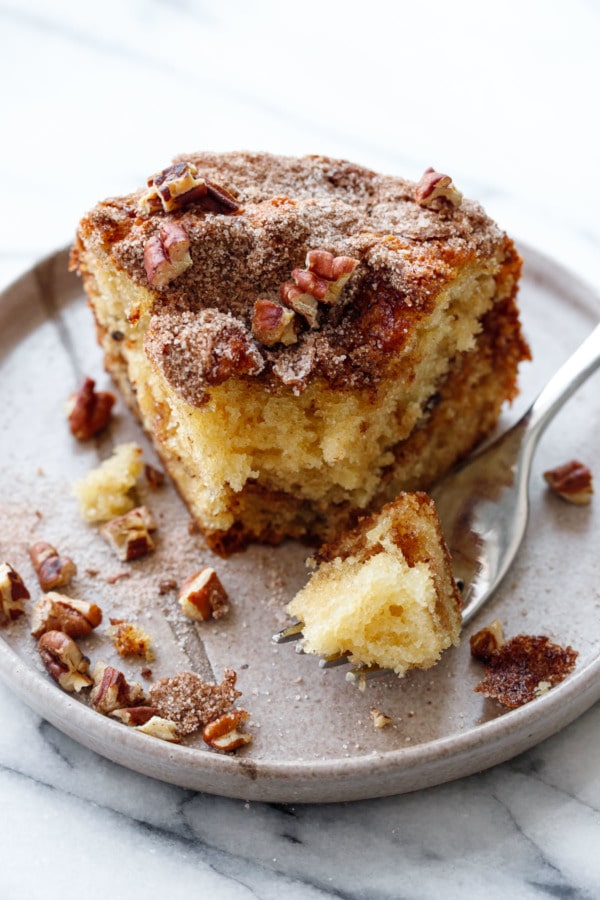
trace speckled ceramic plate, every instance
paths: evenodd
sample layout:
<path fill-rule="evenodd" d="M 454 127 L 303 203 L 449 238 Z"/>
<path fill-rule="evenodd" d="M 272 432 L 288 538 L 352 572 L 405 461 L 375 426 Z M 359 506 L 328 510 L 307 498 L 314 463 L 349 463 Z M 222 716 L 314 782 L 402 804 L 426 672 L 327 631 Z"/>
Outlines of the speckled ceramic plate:
<path fill-rule="evenodd" d="M 140 499 L 151 507 L 159 523 L 156 554 L 129 564 L 119 564 L 95 529 L 82 522 L 72 493 L 71 482 L 109 454 L 113 445 L 130 439 L 142 443 L 147 461 L 158 463 L 131 416 L 120 402 L 111 432 L 96 442 L 81 445 L 72 439 L 65 422 L 64 403 L 85 372 L 107 387 L 89 313 L 79 280 L 68 272 L 66 249 L 42 262 L 6 291 L 0 299 L 0 395 L 2 399 L 0 493 L 0 559 L 9 561 L 21 573 L 35 600 L 38 588 L 26 549 L 35 540 L 46 539 L 77 561 L 79 572 L 70 593 L 97 602 L 108 617 L 133 619 L 152 635 L 156 654 L 152 667 L 154 678 L 190 669 L 220 681 L 227 666 L 236 669 L 244 707 L 251 713 L 252 744 L 235 755 L 218 754 L 197 738 L 177 747 L 140 733 L 93 711 L 83 699 L 64 693 L 43 671 L 25 616 L 0 634 L 0 675 L 20 698 L 66 734 L 102 755 L 142 773 L 190 788 L 246 799 L 287 802 L 348 800 L 399 793 L 437 784 L 478 771 L 516 755 L 568 724 L 600 697 L 599 564 L 600 506 L 573 507 L 546 493 L 542 471 L 577 456 L 599 471 L 600 408 L 597 377 L 582 387 L 549 428 L 539 448 L 532 478 L 532 512 L 527 538 L 512 572 L 488 608 L 467 628 L 461 646 L 446 653 L 437 667 L 399 680 L 392 675 L 370 680 L 363 691 L 345 681 L 344 667 L 322 671 L 314 658 L 295 653 L 292 645 L 274 646 L 269 638 L 287 622 L 283 606 L 306 579 L 305 548 L 291 543 L 276 549 L 255 547 L 224 562 L 212 556 L 198 536 L 189 535 L 187 512 L 170 484 L 157 491 L 140 487 Z M 518 416 L 552 373 L 594 326 L 600 315 L 600 299 L 568 272 L 532 250 L 523 249 L 526 262 L 521 297 L 523 320 L 536 362 L 522 367 L 522 394 L 506 421 Z M 469 654 L 468 635 L 496 616 L 507 633 L 544 634 L 579 651 L 576 671 L 554 690 L 516 711 L 507 711 L 473 691 L 482 673 Z M 233 605 L 228 618 L 195 625 L 180 614 L 175 593 L 159 594 L 159 582 L 166 577 L 178 581 L 208 561 L 217 566 Z M 105 624 L 81 646 L 92 660 L 116 660 Z M 388 728 L 375 729 L 368 713 L 374 706 L 393 718 Z M 118 663 L 129 677 L 140 681 L 140 663 Z"/>

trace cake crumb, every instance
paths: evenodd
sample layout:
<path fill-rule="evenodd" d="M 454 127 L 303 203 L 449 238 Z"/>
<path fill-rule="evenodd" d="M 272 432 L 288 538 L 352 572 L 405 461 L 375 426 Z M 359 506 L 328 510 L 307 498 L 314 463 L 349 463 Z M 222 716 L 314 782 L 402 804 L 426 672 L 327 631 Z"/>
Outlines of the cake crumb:
<path fill-rule="evenodd" d="M 391 717 L 375 707 L 370 707 L 370 717 L 376 729 L 381 729 L 391 724 L 392 720 Z"/>
<path fill-rule="evenodd" d="M 120 619 L 110 618 L 111 627 L 110 632 L 112 641 L 115 648 L 119 655 L 125 657 L 140 657 L 149 662 L 154 659 L 154 655 L 151 645 L 151 637 L 135 624 Z"/>
<path fill-rule="evenodd" d="M 105 460 L 97 467 L 91 470 L 82 478 L 75 482 L 73 488 L 79 502 L 80 510 L 85 520 L 92 523 L 106 522 L 120 516 L 134 508 L 135 500 L 132 494 L 139 476 L 143 468 L 141 447 L 134 442 L 117 445 L 112 456 Z"/>

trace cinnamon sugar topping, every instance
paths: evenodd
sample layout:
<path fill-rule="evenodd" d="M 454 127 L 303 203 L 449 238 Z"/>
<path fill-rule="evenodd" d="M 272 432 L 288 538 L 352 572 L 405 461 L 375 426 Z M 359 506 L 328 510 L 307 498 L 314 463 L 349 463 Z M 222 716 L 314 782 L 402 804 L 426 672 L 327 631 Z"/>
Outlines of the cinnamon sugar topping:
<path fill-rule="evenodd" d="M 455 267 L 501 252 L 503 235 L 475 202 L 463 199 L 458 207 L 446 202 L 442 209 L 418 205 L 413 182 L 379 174 L 348 162 L 315 156 L 297 159 L 266 154 L 239 153 L 219 154 L 203 153 L 181 157 L 152 182 L 157 195 L 167 186 L 176 208 L 151 207 L 141 216 L 139 206 L 143 191 L 99 204 L 81 223 L 79 241 L 108 255 L 114 265 L 147 290 L 144 247 L 165 223 L 173 222 L 187 234 L 192 265 L 157 290 L 147 348 L 152 360 L 172 385 L 192 403 L 205 402 L 207 389 L 234 375 L 260 378 L 268 391 L 289 387 L 298 393 L 317 377 L 337 388 L 367 387 L 381 379 L 392 353 L 401 352 L 411 328 L 431 312 L 434 296 L 452 279 Z M 303 323 L 296 340 L 288 346 L 282 340 L 266 347 L 253 341 L 251 328 L 257 296 L 277 304 L 281 285 L 288 283 L 293 272 L 315 289 L 314 265 L 305 270 L 307 254 L 317 252 L 316 262 L 351 259 L 357 268 L 334 304 L 318 301 L 318 315 Z M 189 196 L 199 191 L 198 180 L 228 196 L 239 206 L 234 215 L 212 214 Z"/>

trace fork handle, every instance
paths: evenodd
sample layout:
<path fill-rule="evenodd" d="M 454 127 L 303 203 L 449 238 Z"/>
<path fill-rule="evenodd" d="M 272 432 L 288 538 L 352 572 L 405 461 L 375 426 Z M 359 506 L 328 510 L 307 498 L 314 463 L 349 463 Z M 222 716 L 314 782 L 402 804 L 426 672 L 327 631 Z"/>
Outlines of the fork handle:
<path fill-rule="evenodd" d="M 534 445 L 555 414 L 572 395 L 576 390 L 600 365 L 600 323 L 595 328 L 568 360 L 562 365 L 546 385 L 532 405 L 526 415 L 528 436 Z"/>

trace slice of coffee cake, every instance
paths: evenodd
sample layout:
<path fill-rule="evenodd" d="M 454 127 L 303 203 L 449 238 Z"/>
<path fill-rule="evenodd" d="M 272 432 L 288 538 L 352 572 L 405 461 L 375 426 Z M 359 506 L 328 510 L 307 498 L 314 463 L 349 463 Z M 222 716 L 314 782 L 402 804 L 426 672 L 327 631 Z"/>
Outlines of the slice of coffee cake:
<path fill-rule="evenodd" d="M 303 651 L 326 656 L 347 653 L 352 663 L 379 666 L 402 675 L 412 668 L 428 668 L 437 662 L 442 651 L 458 642 L 461 623 L 461 601 L 453 577 L 450 559 L 433 502 L 425 493 L 403 493 L 375 515 L 363 518 L 355 528 L 320 549 L 315 558 L 317 567 L 309 582 L 288 605 L 288 612 L 303 623 Z"/>
<path fill-rule="evenodd" d="M 109 371 L 148 433 L 212 549 L 226 554 L 254 540 L 275 543 L 287 536 L 329 540 L 360 513 L 378 508 L 401 491 L 425 488 L 494 428 L 502 403 L 515 395 L 518 363 L 529 355 L 520 331 L 515 299 L 521 262 L 512 242 L 473 201 L 463 199 L 447 176 L 428 170 L 418 184 L 376 173 L 351 163 L 322 157 L 287 158 L 260 153 L 198 154 L 184 157 L 148 181 L 147 189 L 98 204 L 80 223 L 72 264 L 83 276 Z"/>

